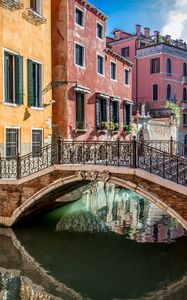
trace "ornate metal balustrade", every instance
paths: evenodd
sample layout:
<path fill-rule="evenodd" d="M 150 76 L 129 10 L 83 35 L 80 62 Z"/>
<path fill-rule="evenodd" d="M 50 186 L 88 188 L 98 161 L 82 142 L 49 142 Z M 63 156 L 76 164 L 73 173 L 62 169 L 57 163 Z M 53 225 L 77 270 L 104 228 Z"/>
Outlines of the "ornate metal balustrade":
<path fill-rule="evenodd" d="M 161 141 L 151 141 L 147 142 L 137 141 L 134 138 L 132 142 L 118 141 L 96 142 L 83 142 L 61 141 L 60 139 L 54 144 L 43 147 L 40 151 L 20 157 L 19 155 L 15 158 L 0 158 L 0 179 L 20 179 L 45 169 L 56 164 L 73 164 L 100 165 L 138 168 L 183 185 L 187 186 L 187 160 L 176 155 L 175 143 L 172 144 L 172 152 L 170 149 L 171 145 L 171 141 Z"/>

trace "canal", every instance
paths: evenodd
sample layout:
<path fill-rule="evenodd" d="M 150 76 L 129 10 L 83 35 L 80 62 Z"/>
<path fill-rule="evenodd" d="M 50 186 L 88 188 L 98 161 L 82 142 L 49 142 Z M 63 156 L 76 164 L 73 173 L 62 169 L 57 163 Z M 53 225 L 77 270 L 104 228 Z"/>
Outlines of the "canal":
<path fill-rule="evenodd" d="M 33 216 L 29 221 L 18 224 L 14 229 L 0 228 L 0 299 L 5 300 L 68 299 L 119 300 L 187 300 L 187 235 L 182 226 L 174 219 L 167 215 L 153 204 L 135 193 L 125 189 L 121 189 L 111 184 L 99 182 L 89 184 L 85 189 L 81 197 L 76 201 L 60 207 L 44 215 Z"/>

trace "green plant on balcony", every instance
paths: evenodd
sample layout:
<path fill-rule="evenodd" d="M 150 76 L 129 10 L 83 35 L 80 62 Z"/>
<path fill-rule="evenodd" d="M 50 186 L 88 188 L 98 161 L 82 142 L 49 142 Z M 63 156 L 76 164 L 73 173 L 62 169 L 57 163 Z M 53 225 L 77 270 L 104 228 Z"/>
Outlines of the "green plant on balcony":
<path fill-rule="evenodd" d="M 125 125 L 124 128 L 125 133 L 130 134 L 132 131 L 132 126 L 130 125 Z"/>
<path fill-rule="evenodd" d="M 177 124 L 181 123 L 180 122 L 180 107 L 179 109 L 178 105 L 171 101 L 168 101 L 167 104 L 167 108 L 170 109 L 171 114 L 173 115 L 175 120 L 176 120 Z"/>
<path fill-rule="evenodd" d="M 101 129 L 107 130 L 108 128 L 108 122 L 104 121 L 101 123 Z"/>

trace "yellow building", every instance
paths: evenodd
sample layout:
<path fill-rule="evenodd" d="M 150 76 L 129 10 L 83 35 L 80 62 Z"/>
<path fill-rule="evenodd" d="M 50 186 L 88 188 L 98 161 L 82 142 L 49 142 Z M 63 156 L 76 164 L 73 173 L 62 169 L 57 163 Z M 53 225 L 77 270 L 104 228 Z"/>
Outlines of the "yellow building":
<path fill-rule="evenodd" d="M 52 117 L 52 96 L 51 91 L 45 94 L 41 92 L 51 81 L 51 0 L 0 0 L 0 102 L 0 154 L 7 157 L 14 156 L 18 153 L 22 155 L 34 151 L 51 142 L 52 126 L 51 115 Z"/>

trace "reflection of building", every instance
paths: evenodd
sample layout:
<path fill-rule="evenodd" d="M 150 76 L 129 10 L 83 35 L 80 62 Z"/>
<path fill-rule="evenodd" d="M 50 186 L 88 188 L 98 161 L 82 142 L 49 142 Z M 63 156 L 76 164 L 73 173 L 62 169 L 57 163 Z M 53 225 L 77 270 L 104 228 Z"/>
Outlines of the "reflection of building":
<path fill-rule="evenodd" d="M 175 238 L 183 235 L 184 231 L 181 225 L 180 225 L 173 219 L 167 215 L 159 208 L 152 203 L 147 201 L 137 194 L 128 190 L 116 188 L 113 184 L 105 184 L 102 182 L 98 182 L 93 189 L 86 192 L 80 200 L 86 205 L 86 209 L 98 218 L 105 222 L 105 223 L 110 230 L 120 234 L 127 234 L 129 238 L 137 240 L 139 242 L 160 242 Z"/>
<path fill-rule="evenodd" d="M 10 0 L 8 1 L 0 1 L 0 48 L 1 52 L 0 59 L 0 80 L 1 84 L 0 89 L 0 153 L 6 157 L 14 156 L 19 152 L 23 154 L 38 150 L 42 146 L 51 142 L 52 125 L 51 124 L 52 111 L 50 103 L 52 96 L 50 91 L 43 97 L 42 90 L 51 80 L 51 8 L 50 1 L 44 1 Z"/>

